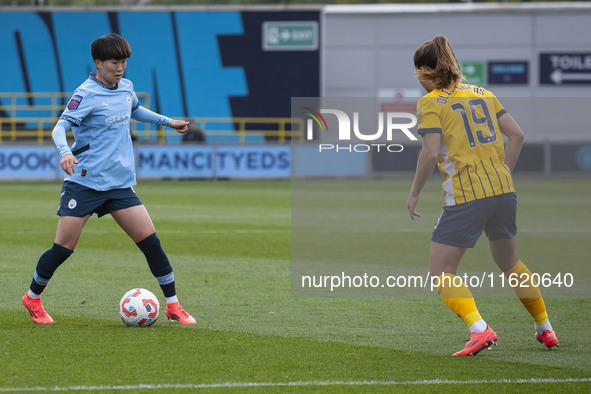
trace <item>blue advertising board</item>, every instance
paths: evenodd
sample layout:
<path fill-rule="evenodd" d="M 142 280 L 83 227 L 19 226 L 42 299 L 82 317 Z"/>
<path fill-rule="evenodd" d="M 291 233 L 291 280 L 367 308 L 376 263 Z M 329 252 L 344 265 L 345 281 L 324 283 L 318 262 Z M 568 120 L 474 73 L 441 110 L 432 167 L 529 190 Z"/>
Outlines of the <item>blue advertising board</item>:
<path fill-rule="evenodd" d="M 368 175 L 368 153 L 349 152 L 345 151 L 337 152 L 333 150 L 320 153 L 318 145 L 302 145 L 293 145 L 293 157 L 292 161 L 293 177 L 363 177 Z M 416 166 L 416 157 L 414 161 Z M 375 152 L 372 157 L 376 156 Z"/>
<path fill-rule="evenodd" d="M 135 148 L 137 179 L 147 178 L 289 178 L 291 174 L 291 147 L 275 145 L 241 145 L 215 146 L 205 145 L 199 146 L 141 145 Z M 62 177 L 63 173 L 60 168 L 55 147 L 51 146 L 0 146 L 0 179 L 57 179 Z"/>
<path fill-rule="evenodd" d="M 136 148 L 136 165 L 138 178 L 264 178 L 287 178 L 291 176 L 291 150 L 289 146 L 258 145 L 242 145 L 240 146 L 140 146 Z"/>
<path fill-rule="evenodd" d="M 591 145 L 571 144 L 553 144 L 551 153 L 552 151 L 551 172 L 591 172 Z"/>
<path fill-rule="evenodd" d="M 136 167 L 138 178 L 211 178 L 214 174 L 214 165 L 213 160 L 214 154 L 214 150 L 212 146 L 160 146 L 138 146 L 136 149 Z"/>
<path fill-rule="evenodd" d="M 287 178 L 291 176 L 291 150 L 290 146 L 219 146 L 216 152 L 216 176 L 233 178 L 237 177 L 276 178 Z"/>
<path fill-rule="evenodd" d="M 0 146 L 0 179 L 55 179 L 58 175 L 58 167 L 57 152 L 55 146 L 8 146 Z"/>

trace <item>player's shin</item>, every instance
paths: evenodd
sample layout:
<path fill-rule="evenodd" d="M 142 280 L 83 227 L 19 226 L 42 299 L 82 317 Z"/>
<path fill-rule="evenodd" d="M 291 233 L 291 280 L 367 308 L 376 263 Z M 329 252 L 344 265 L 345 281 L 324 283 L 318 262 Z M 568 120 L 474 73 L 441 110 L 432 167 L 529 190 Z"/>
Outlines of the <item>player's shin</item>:
<path fill-rule="evenodd" d="M 444 273 L 439 276 L 440 284 L 437 289 L 440 296 L 444 303 L 448 306 L 451 311 L 464 320 L 472 332 L 481 332 L 486 330 L 487 326 L 476 307 L 474 299 L 470 291 L 463 283 L 460 278 L 450 273 Z"/>
<path fill-rule="evenodd" d="M 513 288 L 515 293 L 534 320 L 536 325 L 537 331 L 542 332 L 548 330 L 552 331 L 549 321 L 544 301 L 540 291 L 538 285 L 534 280 L 531 272 L 520 259 L 515 266 L 504 273 L 507 278 L 512 279 L 510 283 L 517 283 Z"/>
<path fill-rule="evenodd" d="M 43 291 L 56 270 L 73 252 L 73 251 L 54 243 L 52 247 L 45 252 L 39 259 L 30 287 L 29 296 L 38 297 Z"/>
<path fill-rule="evenodd" d="M 146 258 L 152 274 L 156 277 L 166 299 L 166 307 L 165 314 L 168 319 L 174 320 L 183 325 L 189 325 L 196 324 L 196 320 L 181 307 L 176 296 L 175 284 L 173 270 L 156 234 L 156 232 L 136 244 L 144 254 Z"/>
<path fill-rule="evenodd" d="M 159 239 L 155 233 L 154 233 L 136 244 L 144 254 L 148 263 L 150 269 L 152 273 L 157 280 L 162 290 L 164 295 L 168 300 L 176 296 L 176 292 L 173 271 L 167 256 L 162 247 Z"/>

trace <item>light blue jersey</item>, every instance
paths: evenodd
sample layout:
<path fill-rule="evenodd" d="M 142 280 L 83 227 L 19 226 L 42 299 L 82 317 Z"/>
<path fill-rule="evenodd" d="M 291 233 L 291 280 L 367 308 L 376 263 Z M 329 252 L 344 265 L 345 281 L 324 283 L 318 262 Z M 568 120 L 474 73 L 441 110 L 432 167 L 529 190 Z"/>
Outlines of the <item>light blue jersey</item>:
<path fill-rule="evenodd" d="M 122 78 L 115 88 L 111 89 L 96 79 L 93 72 L 86 81 L 76 89 L 60 119 L 61 126 L 54 129 L 53 137 L 61 154 L 72 153 L 80 163 L 75 166 L 76 172 L 72 176 L 65 174 L 65 180 L 74 182 L 99 191 L 126 188 L 136 185 L 135 163 L 130 130 L 130 122 L 131 118 L 152 123 L 170 125 L 170 119 L 152 112 L 139 106 L 139 101 L 129 80 Z M 76 142 L 69 148 L 65 142 L 65 130 L 62 134 L 62 129 L 67 130 L 70 125 Z"/>

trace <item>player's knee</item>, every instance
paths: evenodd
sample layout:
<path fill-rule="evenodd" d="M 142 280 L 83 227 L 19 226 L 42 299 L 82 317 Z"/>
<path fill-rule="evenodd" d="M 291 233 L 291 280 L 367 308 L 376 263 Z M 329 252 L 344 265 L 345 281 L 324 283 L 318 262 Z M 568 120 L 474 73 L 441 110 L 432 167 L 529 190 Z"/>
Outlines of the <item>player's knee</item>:
<path fill-rule="evenodd" d="M 161 244 L 159 239 L 156 233 L 154 232 L 149 236 L 142 240 L 136 243 L 136 244 L 140 249 L 143 252 L 148 251 L 157 250 L 161 249 Z"/>
<path fill-rule="evenodd" d="M 160 241 L 155 232 L 151 235 L 136 244 L 144 254 L 148 263 L 150 270 L 155 277 L 159 277 L 167 275 L 172 272 L 172 268 L 166 254 L 162 248 Z"/>

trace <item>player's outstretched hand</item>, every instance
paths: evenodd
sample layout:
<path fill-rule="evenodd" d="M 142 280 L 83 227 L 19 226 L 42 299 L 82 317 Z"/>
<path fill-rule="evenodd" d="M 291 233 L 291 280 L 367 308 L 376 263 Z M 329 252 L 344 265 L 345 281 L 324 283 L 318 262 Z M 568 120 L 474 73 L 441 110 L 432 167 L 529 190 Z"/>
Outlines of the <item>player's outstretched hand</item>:
<path fill-rule="evenodd" d="M 66 153 L 62 158 L 60 162 L 61 167 L 67 174 L 71 176 L 71 175 L 75 174 L 75 164 L 79 164 L 76 158 L 73 154 L 69 153 Z"/>
<path fill-rule="evenodd" d="M 184 133 L 187 131 L 189 122 L 181 120 L 174 120 L 174 118 L 171 122 L 170 127 L 176 129 L 176 131 L 180 133 Z"/>

